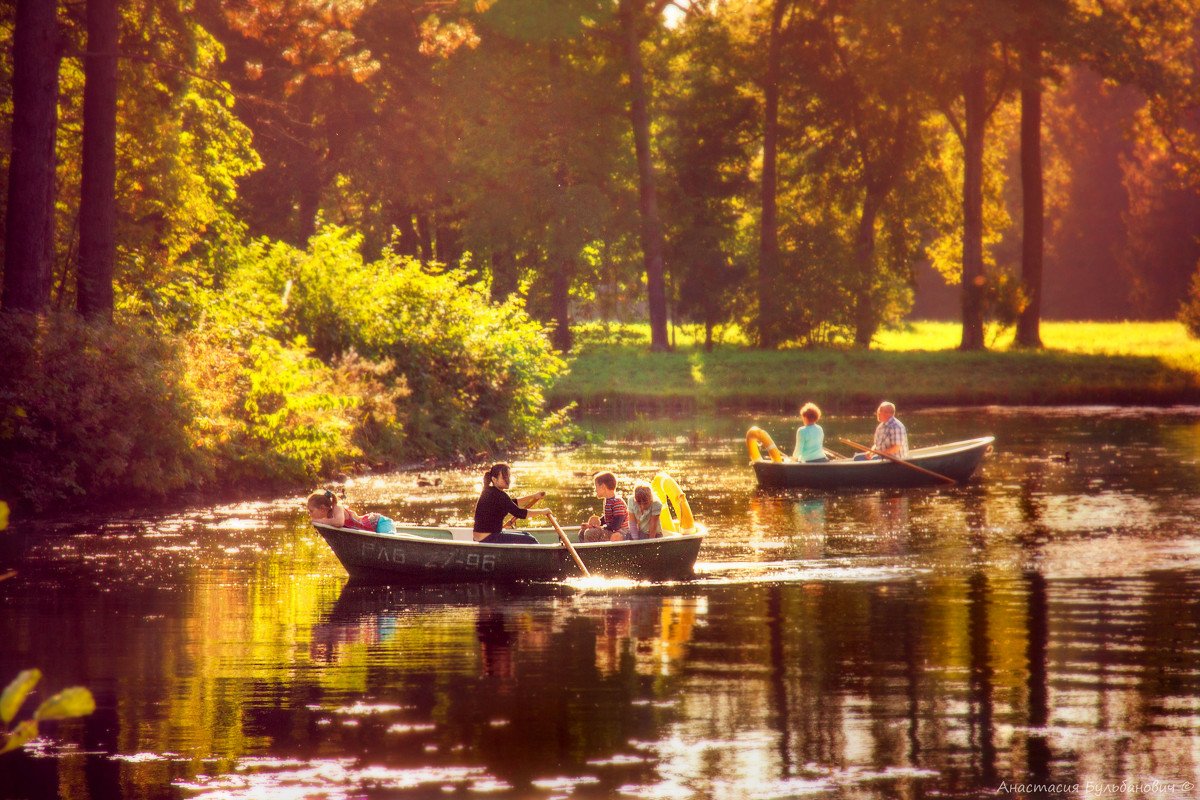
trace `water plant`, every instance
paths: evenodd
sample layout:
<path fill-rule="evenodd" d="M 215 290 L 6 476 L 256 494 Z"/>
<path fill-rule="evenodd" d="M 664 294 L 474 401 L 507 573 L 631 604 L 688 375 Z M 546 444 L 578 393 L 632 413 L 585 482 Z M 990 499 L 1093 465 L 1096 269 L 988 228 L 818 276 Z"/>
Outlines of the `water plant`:
<path fill-rule="evenodd" d="M 0 720 L 4 727 L 4 739 L 0 754 L 19 749 L 39 735 L 39 723 L 85 716 L 95 711 L 94 697 L 87 688 L 80 686 L 66 688 L 42 702 L 35 710 L 32 716 L 13 725 L 13 721 L 27 697 L 42 677 L 41 671 L 35 668 L 21 671 L 0 695 Z"/>

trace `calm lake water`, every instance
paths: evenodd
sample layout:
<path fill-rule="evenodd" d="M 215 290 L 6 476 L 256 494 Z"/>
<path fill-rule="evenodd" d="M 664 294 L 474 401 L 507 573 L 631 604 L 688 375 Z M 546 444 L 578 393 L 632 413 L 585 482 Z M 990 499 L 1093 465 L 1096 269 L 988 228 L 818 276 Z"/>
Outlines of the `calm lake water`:
<path fill-rule="evenodd" d="M 971 486 L 898 492 L 759 492 L 745 463 L 743 430 L 756 421 L 790 449 L 794 433 L 789 420 L 740 418 L 592 423 L 604 443 L 531 455 L 516 463 L 517 491 L 545 488 L 560 519 L 575 521 L 595 509 L 588 474 L 612 466 L 628 482 L 664 468 L 680 480 L 709 531 L 694 582 L 650 586 L 600 581 L 523 587 L 355 587 L 301 512 L 301 497 L 156 515 L 15 524 L 0 539 L 0 603 L 0 684 L 32 665 L 45 672 L 39 696 L 78 683 L 94 691 L 99 709 L 89 718 L 50 725 L 32 748 L 0 757 L 0 798 L 652 798 L 1197 797 L 1200 755 L 1200 409 L 955 410 L 904 414 L 913 446 L 994 433 L 998 447 Z M 480 480 L 475 471 L 428 471 L 441 485 L 419 487 L 414 473 L 360 479 L 346 487 L 349 505 L 407 521 L 467 523 Z M 842 435 L 869 442 L 873 419 L 824 419 L 828 442 Z"/>

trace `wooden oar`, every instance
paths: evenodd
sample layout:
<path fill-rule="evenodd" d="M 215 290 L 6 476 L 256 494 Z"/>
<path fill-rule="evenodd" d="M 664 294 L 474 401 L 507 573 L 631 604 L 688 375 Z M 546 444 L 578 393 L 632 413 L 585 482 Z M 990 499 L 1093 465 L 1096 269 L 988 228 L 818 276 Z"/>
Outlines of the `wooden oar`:
<path fill-rule="evenodd" d="M 569 552 L 580 571 L 584 577 L 590 577 L 590 572 L 583 563 L 576 550 L 570 542 L 568 537 L 552 514 L 548 515 L 549 520 L 556 531 L 563 545 Z"/>
<path fill-rule="evenodd" d="M 832 460 L 845 460 L 847 457 L 828 448 L 822 448 L 826 456 Z"/>
<path fill-rule="evenodd" d="M 873 449 L 844 438 L 839 438 L 840 441 L 861 451 L 868 452 L 918 471 L 951 484 L 957 484 L 956 480 L 947 476 L 919 466 L 910 462 Z"/>

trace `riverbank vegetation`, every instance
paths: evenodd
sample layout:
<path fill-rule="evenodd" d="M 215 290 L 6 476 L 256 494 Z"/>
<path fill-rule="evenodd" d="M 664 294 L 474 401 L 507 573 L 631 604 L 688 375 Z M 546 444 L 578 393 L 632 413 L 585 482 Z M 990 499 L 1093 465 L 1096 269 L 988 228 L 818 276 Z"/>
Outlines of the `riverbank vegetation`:
<path fill-rule="evenodd" d="M 579 344 L 568 374 L 556 383 L 550 397 L 557 402 L 573 402 L 584 410 L 615 414 L 663 410 L 732 409 L 792 412 L 803 402 L 813 400 L 828 412 L 869 410 L 885 397 L 907 406 L 932 405 L 1126 403 L 1157 404 L 1200 401 L 1200 343 L 1175 322 L 1043 322 L 1044 349 L 1013 348 L 1013 328 L 989 327 L 990 352 L 964 352 L 958 349 L 958 325 L 941 322 L 917 322 L 882 331 L 873 350 L 827 347 L 766 352 L 747 345 L 745 336 L 737 328 L 723 332 L 723 344 L 708 352 L 703 346 L 703 332 L 696 328 L 678 330 L 673 353 L 649 353 L 645 326 L 585 326 L 578 331 Z"/>

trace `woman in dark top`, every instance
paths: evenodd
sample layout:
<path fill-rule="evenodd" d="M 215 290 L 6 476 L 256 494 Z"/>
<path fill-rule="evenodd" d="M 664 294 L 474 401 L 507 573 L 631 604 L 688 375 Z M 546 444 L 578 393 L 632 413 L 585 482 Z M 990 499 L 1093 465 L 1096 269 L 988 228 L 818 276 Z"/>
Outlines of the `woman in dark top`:
<path fill-rule="evenodd" d="M 492 466 L 484 475 L 484 488 L 474 510 L 474 540 L 486 543 L 523 544 L 536 544 L 537 540 L 526 532 L 502 532 L 504 518 L 509 514 L 524 520 L 531 514 L 550 516 L 549 509 L 524 509 L 506 493 L 511 481 L 510 466 L 504 463 L 499 463 Z M 545 491 L 521 498 L 520 503 L 529 503 L 545 496 Z"/>

